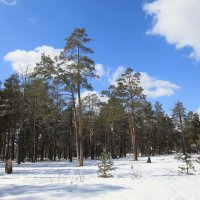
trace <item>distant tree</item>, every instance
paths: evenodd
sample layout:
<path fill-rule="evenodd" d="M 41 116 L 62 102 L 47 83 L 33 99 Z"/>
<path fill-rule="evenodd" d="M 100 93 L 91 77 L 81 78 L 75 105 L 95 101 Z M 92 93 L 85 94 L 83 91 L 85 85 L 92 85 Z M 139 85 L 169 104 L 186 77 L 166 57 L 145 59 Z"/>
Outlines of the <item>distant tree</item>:
<path fill-rule="evenodd" d="M 154 106 L 154 113 L 155 125 L 156 147 L 156 153 L 160 155 L 165 153 L 169 153 L 171 147 L 171 150 L 173 145 L 172 143 L 175 138 L 173 132 L 174 134 L 174 130 L 173 122 L 169 116 L 163 111 L 162 105 L 161 103 L 157 101 Z"/>
<path fill-rule="evenodd" d="M 18 145 L 17 154 L 17 163 L 20 164 L 22 163 L 20 162 L 24 162 L 25 156 L 25 139 L 24 141 L 25 135 L 25 128 L 27 120 L 26 115 L 27 117 L 28 113 L 27 107 L 28 109 L 27 102 L 26 91 L 28 75 L 27 71 L 20 73 L 19 75 L 21 87 L 20 105 L 20 126 L 17 141 L 17 147 Z"/>
<path fill-rule="evenodd" d="M 99 112 L 100 108 L 100 101 L 99 97 L 95 94 L 89 94 L 83 98 L 82 101 L 83 106 L 84 114 L 87 119 L 86 121 L 88 129 L 89 135 L 89 141 L 90 155 L 92 160 L 94 159 L 95 155 L 95 131 L 96 133 L 95 126 L 95 122 Z"/>
<path fill-rule="evenodd" d="M 132 148 L 134 153 L 134 160 L 137 160 L 137 153 L 138 155 L 137 148 L 137 137 L 136 120 L 136 116 L 135 114 L 140 104 L 142 99 L 144 99 L 144 95 L 142 94 L 142 90 L 143 90 L 140 85 L 140 75 L 139 73 L 135 73 L 131 68 L 128 68 L 121 76 L 120 78 L 116 80 L 116 84 L 115 85 L 111 85 L 109 89 L 113 95 L 121 101 L 121 103 L 124 107 L 125 111 L 126 111 L 129 123 L 129 129 L 131 137 L 132 144 Z"/>
<path fill-rule="evenodd" d="M 66 44 L 64 48 L 59 57 L 54 60 L 53 61 L 50 57 L 43 54 L 40 62 L 37 66 L 35 70 L 35 75 L 41 75 L 48 78 L 52 79 L 52 78 L 62 85 L 64 85 L 65 90 L 70 93 L 72 106 L 73 110 L 73 115 L 75 131 L 76 139 L 76 149 L 77 157 L 79 162 L 79 166 L 83 166 L 83 131 L 82 112 L 81 89 L 84 88 L 88 89 L 92 89 L 92 86 L 88 83 L 88 78 L 97 77 L 94 72 L 95 68 L 94 65 L 94 61 L 87 56 L 88 54 L 92 54 L 93 50 L 87 47 L 86 44 L 92 40 L 87 36 L 86 30 L 83 28 L 76 28 L 73 32 L 69 37 L 64 40 L 66 40 Z M 76 110 L 76 104 L 75 95 L 76 91 L 78 95 L 78 107 Z"/>
<path fill-rule="evenodd" d="M 47 81 L 48 82 L 50 86 L 49 91 L 51 96 L 50 107 L 56 108 L 60 109 L 58 107 L 54 105 L 56 99 L 58 100 L 59 95 L 63 95 L 67 97 L 68 98 L 64 98 L 65 100 L 65 104 L 69 106 L 68 112 L 70 109 L 70 119 L 71 123 L 68 126 L 66 133 L 70 130 L 70 133 L 72 137 L 68 137 L 69 140 L 71 140 L 74 134 L 76 137 L 76 151 L 79 152 L 78 139 L 78 133 L 77 126 L 78 128 L 77 114 L 76 103 L 75 94 L 77 90 L 75 84 L 74 76 L 72 71 L 70 71 L 69 67 L 62 60 L 62 62 L 58 64 L 58 58 L 53 59 L 49 56 L 42 54 L 41 56 L 41 60 L 37 65 L 35 68 L 33 74 L 32 72 L 32 77 L 42 78 L 42 79 Z M 51 118 L 52 120 L 52 115 L 55 111 L 53 108 L 46 117 L 47 121 L 46 122 L 52 125 Z M 50 141 L 49 153 L 49 157 L 51 161 L 53 159 L 52 144 Z M 72 161 L 72 150 L 71 146 L 69 152 L 70 150 L 70 161 Z M 52 138 L 52 134 L 49 133 L 49 139 Z M 77 156 L 79 160 L 79 155 L 77 152 Z M 69 145 L 72 145 L 71 144 L 69 141 Z M 50 125 L 51 129 L 52 131 L 52 127 Z M 54 127 L 57 126 L 57 125 L 54 125 Z M 55 147 L 55 143 L 53 146 Z M 55 149 L 54 147 L 54 151 L 55 153 Z M 65 153 L 66 155 L 66 151 L 65 149 Z M 55 124 L 55 120 L 54 123 Z"/>
<path fill-rule="evenodd" d="M 199 115 L 190 111 L 187 115 L 185 121 L 185 125 L 184 129 L 185 135 L 185 139 L 187 148 L 190 149 L 192 144 L 193 144 L 197 145 L 198 143 L 198 139 L 200 136 L 200 122 Z"/>
<path fill-rule="evenodd" d="M 172 114 L 176 130 L 180 133 L 182 147 L 182 151 L 185 156 L 186 154 L 185 137 L 184 133 L 185 117 L 185 109 L 182 102 L 178 101 L 179 102 L 176 102 L 174 107 L 172 111 Z"/>
<path fill-rule="evenodd" d="M 141 152 L 143 152 L 146 145 L 147 155 L 148 153 L 148 158 L 147 163 L 151 163 L 151 159 L 152 151 L 154 145 L 153 140 L 154 124 L 154 114 L 152 106 L 150 102 L 144 101 L 144 102 L 141 114 L 142 123 L 140 127 L 142 129 L 141 131 L 143 136 L 144 137 L 140 139 L 144 141 L 141 141 Z"/>
<path fill-rule="evenodd" d="M 20 83 L 19 78 L 17 74 L 12 74 L 4 83 L 4 88 L 2 92 L 2 98 L 1 100 L 3 104 L 2 103 L 1 109 L 1 113 L 4 123 L 2 129 L 3 127 L 3 160 L 11 158 L 13 160 L 15 156 L 15 146 L 17 135 L 17 130 L 19 129 L 20 119 L 20 98 L 21 94 Z"/>
<path fill-rule="evenodd" d="M 164 128 L 165 131 L 164 132 L 166 136 L 164 138 L 165 149 L 165 153 L 170 154 L 172 153 L 172 151 L 177 149 L 179 138 L 178 138 L 176 133 L 175 130 L 173 120 L 171 117 L 166 114 L 165 113 Z"/>

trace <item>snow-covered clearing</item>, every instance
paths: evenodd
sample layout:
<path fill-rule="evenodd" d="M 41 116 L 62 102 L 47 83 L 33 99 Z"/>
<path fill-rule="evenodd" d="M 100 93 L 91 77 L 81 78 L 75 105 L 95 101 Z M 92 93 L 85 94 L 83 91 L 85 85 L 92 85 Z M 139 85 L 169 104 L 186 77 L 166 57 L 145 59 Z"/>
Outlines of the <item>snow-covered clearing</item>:
<path fill-rule="evenodd" d="M 97 178 L 97 171 L 98 169 L 97 164 L 99 161 L 84 160 L 85 167 L 76 167 L 77 162 L 69 163 L 68 161 L 46 162 L 39 162 L 35 164 L 29 163 L 18 165 L 14 163 L 13 168 L 13 174 L 8 175 L 4 173 L 4 163 L 0 163 L 0 199 L 38 200 L 43 199 L 52 199 L 81 200 L 85 199 L 98 200 L 163 200 L 199 200 L 200 198 L 199 192 L 200 184 L 200 166 L 197 162 L 195 165 L 196 171 L 195 175 L 178 175 L 178 168 L 181 164 L 181 161 L 178 161 L 172 156 L 153 157 L 150 164 L 146 163 L 147 158 L 139 158 L 139 161 L 135 162 L 131 160 L 131 156 L 126 157 L 126 158 L 113 160 L 116 170 L 112 172 L 114 176 L 113 178 Z"/>

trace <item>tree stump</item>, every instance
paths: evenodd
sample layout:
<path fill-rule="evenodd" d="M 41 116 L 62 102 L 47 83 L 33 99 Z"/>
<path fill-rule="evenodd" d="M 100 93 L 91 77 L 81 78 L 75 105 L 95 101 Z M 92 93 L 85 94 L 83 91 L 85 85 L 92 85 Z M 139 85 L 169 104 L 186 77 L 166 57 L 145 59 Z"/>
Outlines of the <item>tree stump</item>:
<path fill-rule="evenodd" d="M 5 173 L 10 174 L 12 173 L 12 161 L 13 160 L 10 159 L 6 160 L 5 169 Z"/>
<path fill-rule="evenodd" d="M 147 163 L 151 163 L 151 159 L 152 158 L 148 157 Z"/>

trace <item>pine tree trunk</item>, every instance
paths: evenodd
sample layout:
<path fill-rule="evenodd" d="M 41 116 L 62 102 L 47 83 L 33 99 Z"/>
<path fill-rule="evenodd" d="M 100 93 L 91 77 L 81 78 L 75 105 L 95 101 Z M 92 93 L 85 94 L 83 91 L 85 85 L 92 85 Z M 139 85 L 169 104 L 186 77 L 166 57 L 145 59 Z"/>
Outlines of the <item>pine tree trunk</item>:
<path fill-rule="evenodd" d="M 70 139 L 68 143 L 68 156 L 71 163 L 72 161 L 72 156 L 73 158 L 72 153 L 73 149 L 72 151 L 73 136 L 74 129 L 73 126 L 73 116 L 72 105 L 70 108 Z"/>
<path fill-rule="evenodd" d="M 131 108 L 130 124 L 132 143 L 134 158 L 135 161 L 139 160 L 137 158 L 137 141 L 135 125 L 134 110 L 134 103 L 133 101 L 131 102 L 131 106 L 130 110 Z M 131 94 L 131 99 L 133 99 L 133 97 Z"/>
<path fill-rule="evenodd" d="M 120 136 L 119 143 L 120 147 L 119 148 L 119 158 L 123 157 L 123 140 L 122 136 Z"/>
<path fill-rule="evenodd" d="M 12 116 L 11 125 L 11 151 L 10 149 L 11 153 L 10 152 L 11 155 L 10 156 L 11 160 L 14 160 L 15 146 L 15 138 L 14 127 L 14 123 L 13 118 Z"/>
<path fill-rule="evenodd" d="M 80 58 L 79 52 L 80 50 L 78 45 L 78 63 L 76 64 L 78 64 L 77 68 L 78 66 L 77 82 L 78 98 L 78 137 L 79 141 L 80 151 L 79 166 L 83 166 L 83 146 L 82 129 L 82 108 L 81 95 L 81 91 L 80 87 L 81 85 L 79 64 Z"/>
<path fill-rule="evenodd" d="M 78 130 L 79 124 L 78 119 L 76 111 L 75 101 L 74 92 L 72 86 L 70 86 L 71 96 L 73 110 L 73 114 L 74 128 L 76 143 L 76 149 L 77 159 L 79 162 L 80 158 L 80 151 L 79 136 Z"/>
<path fill-rule="evenodd" d="M 11 135 L 10 131 L 12 130 L 9 130 L 8 133 L 7 142 L 6 155 L 6 160 L 10 158 L 10 133 Z"/>
<path fill-rule="evenodd" d="M 3 150 L 2 155 L 3 153 L 2 158 L 3 162 L 4 161 L 6 156 L 5 153 L 6 155 L 6 138 L 7 138 L 5 134 L 4 135 L 3 146 Z"/>
<path fill-rule="evenodd" d="M 111 140 L 111 154 L 113 155 L 111 155 L 113 159 L 117 158 L 116 149 L 116 144 L 115 133 L 113 128 L 112 126 L 112 130 L 110 131 L 112 131 Z"/>
<path fill-rule="evenodd" d="M 183 128 L 183 124 L 180 112 L 179 113 L 179 118 L 181 129 L 181 137 L 182 145 L 183 155 L 186 155 L 185 140 L 184 132 Z"/>
<path fill-rule="evenodd" d="M 136 131 L 134 127 L 134 123 L 132 121 L 131 126 L 131 133 L 132 145 L 134 157 L 134 160 L 137 161 L 138 160 L 137 155 L 137 144 Z"/>
<path fill-rule="evenodd" d="M 22 116 L 21 115 L 20 129 L 18 137 L 18 146 L 17 159 L 17 163 L 20 164 L 21 164 L 22 156 L 22 125 L 23 127 L 22 122 L 23 124 L 22 120 Z"/>
<path fill-rule="evenodd" d="M 2 153 L 3 141 L 1 133 L 0 134 L 0 154 L 2 157 Z"/>
<path fill-rule="evenodd" d="M 40 157 L 41 157 L 41 161 L 44 161 L 44 138 L 43 138 L 43 141 L 42 140 L 41 149 L 40 149 Z M 43 136 L 44 137 L 44 136 Z"/>
<path fill-rule="evenodd" d="M 26 139 L 26 133 L 27 129 L 26 131 L 25 127 L 23 127 L 21 138 L 21 162 L 24 162 L 25 159 L 27 154 L 26 151 L 27 151 L 25 147 Z"/>
<path fill-rule="evenodd" d="M 12 129 L 11 145 L 11 160 L 14 160 L 15 156 L 15 133 Z"/>
<path fill-rule="evenodd" d="M 53 160 L 56 161 L 57 149 L 57 138 L 56 127 L 56 123 L 57 123 L 55 119 L 53 130 L 53 138 L 54 138 L 53 142 L 54 140 L 53 145 Z"/>
<path fill-rule="evenodd" d="M 36 115 L 35 117 L 36 113 L 35 114 L 36 110 L 36 97 L 34 97 L 34 101 L 33 116 L 33 149 L 32 162 L 35 163 L 36 161 L 36 156 L 37 158 L 36 151 Z"/>
<path fill-rule="evenodd" d="M 94 137 L 93 122 L 93 115 L 89 115 L 89 120 L 90 118 L 89 122 L 90 120 L 90 148 L 91 160 L 94 160 L 94 150 L 95 152 L 94 143 Z"/>

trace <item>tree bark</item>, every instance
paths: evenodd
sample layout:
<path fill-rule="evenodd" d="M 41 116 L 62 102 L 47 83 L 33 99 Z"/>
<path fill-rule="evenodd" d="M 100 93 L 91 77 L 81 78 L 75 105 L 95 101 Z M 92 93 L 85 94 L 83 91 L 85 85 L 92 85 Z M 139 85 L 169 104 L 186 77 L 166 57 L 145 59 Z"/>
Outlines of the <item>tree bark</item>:
<path fill-rule="evenodd" d="M 183 128 L 183 124 L 181 114 L 179 111 L 179 118 L 180 124 L 181 128 L 180 126 L 181 130 L 181 136 L 182 146 L 183 154 L 186 155 L 185 141 L 184 131 Z"/>
<path fill-rule="evenodd" d="M 133 156 L 135 161 L 139 160 L 138 159 L 137 154 L 137 144 L 136 131 L 134 127 L 134 123 L 132 119 L 130 130 L 131 128 L 130 132 L 131 131 L 132 146 L 133 150 Z"/>
<path fill-rule="evenodd" d="M 95 152 L 94 153 L 95 149 L 94 140 L 94 136 L 93 121 L 94 121 L 93 118 L 94 118 L 93 115 L 89 115 L 90 127 L 90 148 L 91 160 L 94 160 L 94 156 Z"/>
<path fill-rule="evenodd" d="M 77 82 L 78 98 L 78 139 L 79 143 L 80 151 L 79 166 L 83 166 L 83 154 L 84 156 L 83 147 L 82 128 L 82 108 L 81 95 L 81 91 L 80 86 L 81 88 L 80 71 L 80 48 L 78 45 L 78 61 L 77 66 L 78 64 Z"/>

